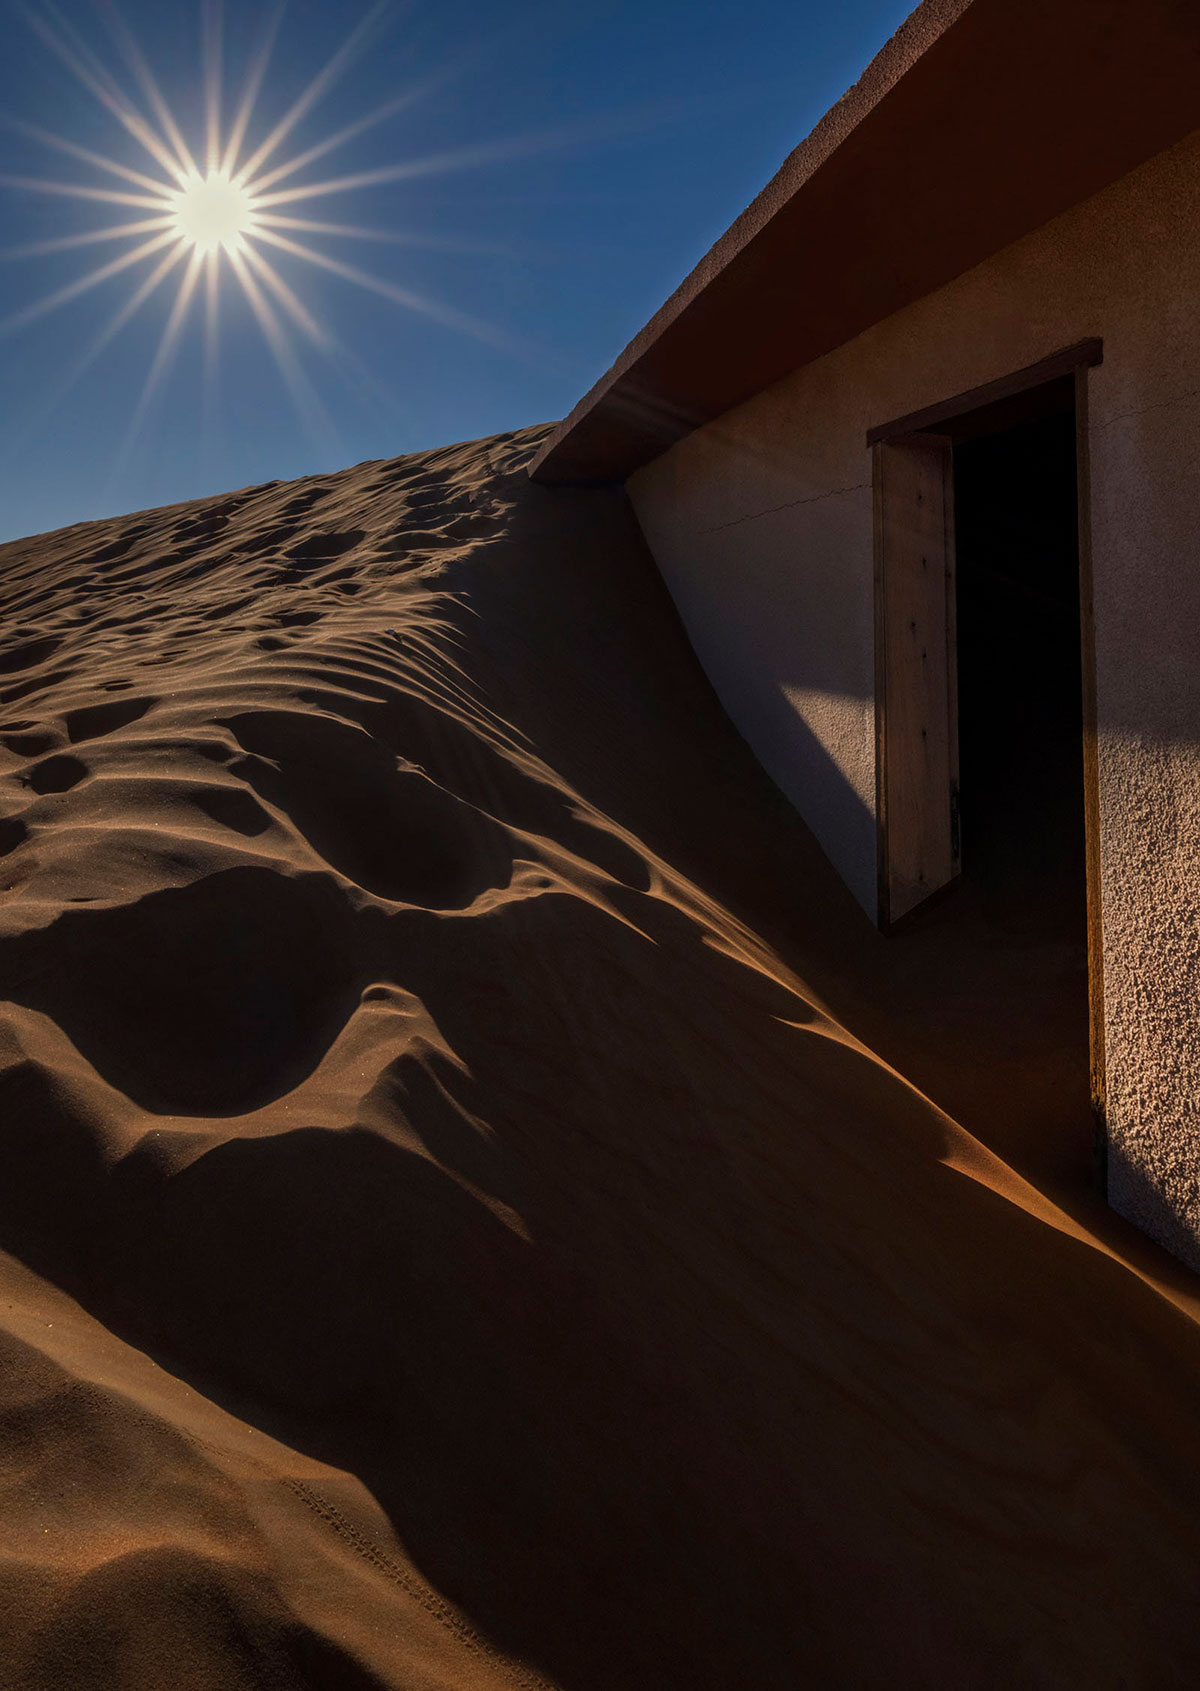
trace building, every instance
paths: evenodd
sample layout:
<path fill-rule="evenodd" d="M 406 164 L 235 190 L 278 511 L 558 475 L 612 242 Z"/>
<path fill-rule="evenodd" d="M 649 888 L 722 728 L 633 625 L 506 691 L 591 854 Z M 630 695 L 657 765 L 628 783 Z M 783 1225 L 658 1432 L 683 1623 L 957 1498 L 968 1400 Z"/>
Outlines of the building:
<path fill-rule="evenodd" d="M 707 675 L 760 762 L 794 803 L 861 904 L 886 929 L 921 921 L 926 901 L 970 872 L 1009 879 L 1051 922 L 1075 900 L 1087 949 L 1094 1101 L 1107 1133 L 1109 1198 L 1120 1211 L 1200 1269 L 1200 140 L 1200 6 L 1193 0 L 926 0 L 546 444 L 530 471 L 544 482 L 622 481 Z"/>

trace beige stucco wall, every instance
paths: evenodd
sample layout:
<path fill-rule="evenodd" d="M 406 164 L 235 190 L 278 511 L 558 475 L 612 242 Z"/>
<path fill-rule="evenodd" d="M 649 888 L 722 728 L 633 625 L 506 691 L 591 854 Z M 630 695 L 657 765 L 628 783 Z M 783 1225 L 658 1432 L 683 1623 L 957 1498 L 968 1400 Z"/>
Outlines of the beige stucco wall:
<path fill-rule="evenodd" d="M 730 714 L 779 786 L 793 800 L 867 911 L 875 912 L 871 464 L 866 429 L 1004 375 L 1086 336 L 1103 336 L 1105 362 L 1088 377 L 1101 785 L 1101 837 L 1111 1196 L 1117 1207 L 1200 1269 L 1200 524 L 1200 132 L 1047 226 L 693 434 L 631 478 L 629 489 L 641 524 L 706 670 Z"/>

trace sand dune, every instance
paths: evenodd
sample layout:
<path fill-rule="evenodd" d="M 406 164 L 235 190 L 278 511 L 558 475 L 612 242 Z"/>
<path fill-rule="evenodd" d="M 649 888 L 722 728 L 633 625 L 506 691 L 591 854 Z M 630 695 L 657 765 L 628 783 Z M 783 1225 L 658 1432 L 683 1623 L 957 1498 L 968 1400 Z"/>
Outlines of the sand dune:
<path fill-rule="evenodd" d="M 797 1687 L 1191 1687 L 1200 1673 L 1200 1336 L 1191 1281 L 1106 1212 L 1090 1189 L 1083 1084 L 1052 967 L 1033 977 L 1017 1026 L 999 1015 L 1021 961 L 880 941 L 718 712 L 617 492 L 537 488 L 523 471 L 543 432 L 533 431 L 37 537 L 0 549 L 0 1136 L 0 1344 L 0 1682 L 12 1691 L 561 1687 L 565 1691 L 790 1691 Z"/>

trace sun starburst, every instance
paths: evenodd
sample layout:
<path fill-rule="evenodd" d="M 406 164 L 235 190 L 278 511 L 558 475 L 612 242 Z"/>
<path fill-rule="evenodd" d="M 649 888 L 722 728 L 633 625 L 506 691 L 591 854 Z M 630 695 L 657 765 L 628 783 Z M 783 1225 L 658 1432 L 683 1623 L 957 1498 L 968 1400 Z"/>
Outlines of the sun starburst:
<path fill-rule="evenodd" d="M 337 360 L 342 373 L 356 361 L 326 326 L 319 323 L 262 248 L 323 270 L 455 330 L 501 346 L 507 341 L 493 326 L 304 243 L 297 234 L 441 247 L 442 240 L 409 232 L 309 220 L 283 211 L 308 199 L 482 161 L 482 155 L 409 161 L 337 179 L 279 186 L 308 166 L 414 102 L 425 89 L 414 88 L 280 162 L 283 145 L 360 52 L 389 4 L 375 4 L 281 119 L 257 142 L 250 139 L 282 11 L 275 14 L 250 65 L 228 127 L 224 128 L 220 0 L 206 0 L 203 16 L 204 139 L 197 153 L 190 148 L 138 43 L 113 7 L 105 6 L 110 32 L 139 95 L 135 98 L 49 0 L 41 0 L 36 11 L 16 0 L 30 27 L 137 144 L 150 162 L 140 169 L 33 124 L 10 118 L 2 120 L 25 136 L 102 174 L 100 183 L 0 175 L 1 186 L 121 208 L 123 215 L 107 227 L 63 234 L 0 255 L 23 258 L 106 242 L 137 241 L 133 247 L 0 322 L 0 334 L 26 326 L 118 275 L 153 261 L 153 267 L 95 338 L 53 398 L 56 404 L 170 275 L 178 274 L 178 289 L 122 447 L 127 453 L 173 361 L 194 299 L 204 295 L 205 372 L 211 381 L 216 367 L 221 273 L 227 272 L 245 296 L 304 425 L 327 441 L 330 421 L 296 354 L 290 331 Z"/>

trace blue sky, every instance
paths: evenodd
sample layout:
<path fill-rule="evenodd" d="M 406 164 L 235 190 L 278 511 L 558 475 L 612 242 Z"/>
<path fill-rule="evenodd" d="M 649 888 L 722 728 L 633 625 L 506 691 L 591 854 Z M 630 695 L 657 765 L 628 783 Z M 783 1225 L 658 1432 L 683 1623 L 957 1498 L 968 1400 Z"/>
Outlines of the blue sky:
<path fill-rule="evenodd" d="M 900 24 L 907 0 L 689 0 L 416 0 L 378 6 L 346 0 L 292 0 L 283 12 L 240 156 L 250 157 L 327 67 L 338 69 L 256 172 L 272 171 L 387 106 L 393 110 L 263 191 L 279 193 L 345 179 L 376 178 L 267 208 L 272 214 L 379 231 L 386 240 L 274 226 L 270 233 L 365 273 L 420 308 L 252 236 L 253 247 L 291 294 L 292 309 L 248 258 L 240 266 L 277 325 L 275 352 L 227 256 L 216 265 L 217 326 L 206 347 L 207 285 L 202 271 L 151 392 L 146 389 L 188 271 L 189 251 L 96 353 L 96 344 L 175 247 L 170 243 L 47 311 L 35 308 L 161 232 L 54 247 L 69 238 L 162 214 L 153 208 L 32 189 L 31 179 L 141 197 L 147 188 L 34 135 L 36 129 L 177 189 L 113 104 L 163 130 L 113 23 L 123 19 L 188 150 L 206 170 L 205 0 L 125 0 L 118 15 L 107 0 L 0 0 L 6 39 L 0 82 L 0 538 L 447 443 L 554 418 L 568 411 Z M 209 62 L 222 64 L 222 139 L 277 8 L 270 0 L 238 0 L 225 6 L 217 55 L 214 4 L 207 7 Z M 45 27 L 110 98 L 107 107 L 43 37 Z"/>

